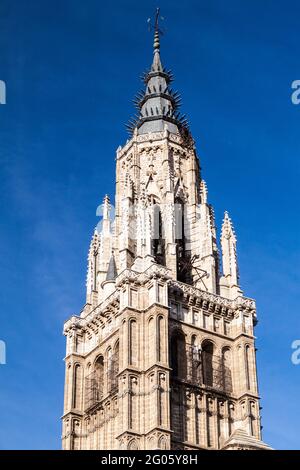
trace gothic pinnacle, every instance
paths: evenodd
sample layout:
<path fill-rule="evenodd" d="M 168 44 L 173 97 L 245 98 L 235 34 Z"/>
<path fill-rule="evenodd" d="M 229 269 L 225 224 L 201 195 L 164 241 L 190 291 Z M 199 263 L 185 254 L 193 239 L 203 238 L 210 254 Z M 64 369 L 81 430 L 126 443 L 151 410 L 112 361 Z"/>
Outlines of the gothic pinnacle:
<path fill-rule="evenodd" d="M 232 221 L 229 216 L 228 211 L 225 211 L 224 216 L 221 233 L 221 237 L 230 238 L 230 237 L 234 238 L 234 241 L 236 238 L 235 233 Z"/>
<path fill-rule="evenodd" d="M 108 220 L 109 218 L 110 204 L 110 200 L 108 195 L 106 194 L 103 201 L 103 218 L 104 220 Z"/>

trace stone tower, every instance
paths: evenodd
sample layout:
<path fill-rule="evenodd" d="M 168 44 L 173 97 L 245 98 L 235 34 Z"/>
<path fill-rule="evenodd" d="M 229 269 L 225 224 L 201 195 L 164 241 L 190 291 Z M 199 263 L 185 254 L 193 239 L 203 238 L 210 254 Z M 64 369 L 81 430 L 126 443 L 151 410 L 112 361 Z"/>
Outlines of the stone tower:
<path fill-rule="evenodd" d="M 86 303 L 78 316 L 73 316 L 64 324 L 64 333 L 67 339 L 65 389 L 62 442 L 64 449 L 251 449 L 269 448 L 261 440 L 260 414 L 253 329 L 256 323 L 255 301 L 243 295 L 239 283 L 235 234 L 229 214 L 225 212 L 221 235 L 221 256 L 218 247 L 213 208 L 208 202 L 207 186 L 201 176 L 199 162 L 187 122 L 179 112 L 180 97 L 171 87 L 172 75 L 161 63 L 159 30 L 156 26 L 154 38 L 154 56 L 150 70 L 144 75 L 145 89 L 137 95 L 138 116 L 130 124 L 131 137 L 124 147 L 117 149 L 115 210 L 114 217 L 108 195 L 104 200 L 102 208 L 102 224 L 93 233 L 88 256 L 87 289 Z"/>

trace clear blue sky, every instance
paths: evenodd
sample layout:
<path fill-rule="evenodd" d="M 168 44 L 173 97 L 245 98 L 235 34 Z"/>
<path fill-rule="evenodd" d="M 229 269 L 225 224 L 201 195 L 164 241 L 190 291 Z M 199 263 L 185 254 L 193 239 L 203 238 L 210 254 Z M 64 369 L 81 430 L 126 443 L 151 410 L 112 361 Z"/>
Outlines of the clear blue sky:
<path fill-rule="evenodd" d="M 7 83 L 7 104 L 0 106 L 1 210 L 0 257 L 1 307 L 0 338 L 7 343 L 7 366 L 0 365 L 0 449 L 59 449 L 60 445 L 65 346 L 62 334 L 63 321 L 73 313 L 78 313 L 84 302 L 87 250 L 93 229 L 98 221 L 95 212 L 105 193 L 114 194 L 115 149 L 127 139 L 124 124 L 134 111 L 130 101 L 142 85 L 138 77 L 150 64 L 152 57 L 152 36 L 148 33 L 146 20 L 154 11 L 157 2 L 132 0 L 109 2 L 94 0 L 2 0 L 0 7 L 0 78 Z M 248 296 L 256 298 L 260 323 L 257 330 L 259 379 L 263 410 L 264 440 L 276 448 L 300 448 L 299 425 L 300 366 L 291 364 L 291 342 L 300 338 L 299 286 L 300 238 L 299 205 L 300 107 L 291 104 L 291 82 L 300 78 L 299 46 L 300 42 L 299 24 L 300 4 L 295 0 L 188 0 L 182 2 L 160 0 L 166 33 L 162 41 L 162 57 L 166 66 L 172 68 L 176 79 L 174 85 L 182 94 L 182 111 L 188 113 L 209 192 L 209 199 L 214 205 L 219 227 L 224 209 L 229 210 L 237 232 L 242 287 Z"/>

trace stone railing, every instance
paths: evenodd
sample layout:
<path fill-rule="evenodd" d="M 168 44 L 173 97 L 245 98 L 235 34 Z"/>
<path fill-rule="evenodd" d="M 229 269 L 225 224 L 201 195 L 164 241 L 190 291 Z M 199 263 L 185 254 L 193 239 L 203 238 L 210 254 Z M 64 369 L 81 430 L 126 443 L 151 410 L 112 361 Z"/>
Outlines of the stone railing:
<path fill-rule="evenodd" d="M 231 310 L 235 310 L 239 308 L 249 309 L 255 311 L 256 307 L 255 301 L 252 299 L 244 297 L 238 297 L 233 300 L 228 299 L 216 294 L 207 292 L 200 289 L 178 281 L 171 279 L 168 283 L 171 288 L 172 289 L 186 296 L 215 305 L 219 307 Z"/>
<path fill-rule="evenodd" d="M 157 278 L 161 278 L 165 280 L 171 279 L 171 273 L 169 269 L 163 266 L 159 265 L 153 263 L 152 265 L 148 267 L 145 271 L 141 273 L 130 269 L 126 269 L 119 274 L 116 280 L 116 287 L 118 287 L 125 283 L 131 282 L 136 283 L 142 285 L 149 281 L 150 279 Z"/>

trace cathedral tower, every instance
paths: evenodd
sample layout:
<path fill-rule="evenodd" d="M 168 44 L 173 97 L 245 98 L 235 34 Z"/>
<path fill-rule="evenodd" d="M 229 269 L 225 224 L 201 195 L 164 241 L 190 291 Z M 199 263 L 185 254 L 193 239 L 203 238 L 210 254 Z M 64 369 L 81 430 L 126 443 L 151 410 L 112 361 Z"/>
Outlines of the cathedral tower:
<path fill-rule="evenodd" d="M 219 252 L 213 208 L 208 201 L 208 189 L 200 173 L 199 162 L 187 121 L 179 112 L 180 97 L 172 88 L 172 74 L 162 64 L 160 53 L 160 34 L 156 23 L 154 38 L 154 52 L 151 68 L 144 76 L 144 89 L 136 97 L 137 117 L 129 123 L 130 140 L 117 150 L 115 209 L 113 217 L 109 197 L 105 196 L 102 208 L 103 220 L 92 236 L 88 257 L 86 304 L 78 316 L 73 316 L 63 325 L 67 342 L 64 415 L 62 440 L 64 449 L 252 449 L 269 448 L 261 440 L 260 408 L 257 385 L 254 334 L 256 319 L 255 301 L 244 296 L 239 283 L 235 232 L 229 215 L 225 211 Z"/>

